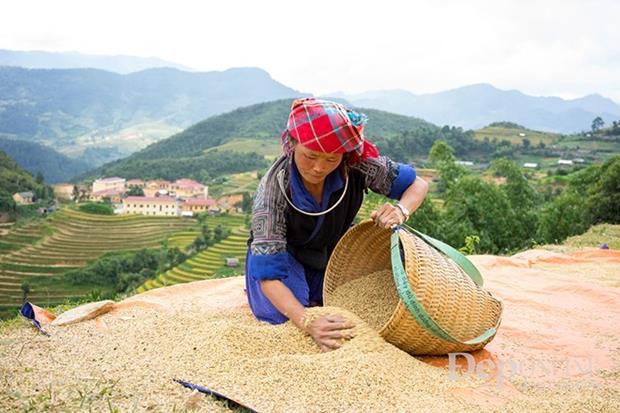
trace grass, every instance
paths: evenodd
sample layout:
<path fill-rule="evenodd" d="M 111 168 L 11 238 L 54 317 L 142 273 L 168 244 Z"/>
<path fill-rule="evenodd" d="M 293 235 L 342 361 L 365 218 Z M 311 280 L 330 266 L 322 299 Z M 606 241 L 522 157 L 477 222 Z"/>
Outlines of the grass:
<path fill-rule="evenodd" d="M 568 252 L 585 248 L 599 248 L 602 244 L 607 243 L 610 249 L 620 250 L 620 225 L 604 224 L 599 224 L 591 227 L 588 231 L 583 234 L 567 238 L 561 245 L 546 245 L 541 248 L 561 252 Z"/>

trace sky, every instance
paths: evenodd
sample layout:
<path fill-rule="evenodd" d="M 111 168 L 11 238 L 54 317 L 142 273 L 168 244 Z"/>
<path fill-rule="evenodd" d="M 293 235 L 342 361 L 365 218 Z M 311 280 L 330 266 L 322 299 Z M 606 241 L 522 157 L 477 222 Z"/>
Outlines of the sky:
<path fill-rule="evenodd" d="M 573 98 L 595 93 L 620 101 L 620 0 L 572 0 L 457 1 L 323 0 L 304 1 L 266 0 L 255 1 L 61 0 L 20 0 L 3 2 L 0 14 L 0 49 L 21 50 L 72 51 L 93 54 L 157 57 L 204 71 L 250 66 L 264 68 L 275 80 L 302 92 L 322 94 L 338 91 L 350 93 L 384 89 L 403 89 L 417 94 L 437 92 L 476 83 L 488 83 L 505 90 L 516 89 L 531 95 Z"/>

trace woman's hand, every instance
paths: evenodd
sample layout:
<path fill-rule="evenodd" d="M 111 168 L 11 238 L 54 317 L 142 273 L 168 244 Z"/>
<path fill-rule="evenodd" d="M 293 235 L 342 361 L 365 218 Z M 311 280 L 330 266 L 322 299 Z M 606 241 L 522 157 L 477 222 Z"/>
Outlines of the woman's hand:
<path fill-rule="evenodd" d="M 353 323 L 338 315 L 325 315 L 311 321 L 304 326 L 305 331 L 313 338 L 323 352 L 334 350 L 340 348 L 345 340 L 353 338 L 353 334 L 351 329 L 355 326 Z"/>
<path fill-rule="evenodd" d="M 387 229 L 389 229 L 396 225 L 400 225 L 404 223 L 406 218 L 401 210 L 397 207 L 389 203 L 386 203 L 378 210 L 373 211 L 370 216 L 375 222 L 375 224 Z"/>

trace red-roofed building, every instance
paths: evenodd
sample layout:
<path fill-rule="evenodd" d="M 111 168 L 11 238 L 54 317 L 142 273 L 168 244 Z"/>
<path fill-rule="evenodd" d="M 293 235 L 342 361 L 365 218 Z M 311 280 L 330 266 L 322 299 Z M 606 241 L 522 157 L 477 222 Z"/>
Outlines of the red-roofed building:
<path fill-rule="evenodd" d="M 170 191 L 174 192 L 177 197 L 189 198 L 198 196 L 204 198 L 208 198 L 208 187 L 199 183 L 199 182 L 189 179 L 183 178 L 185 179 L 177 179 L 174 183 L 170 185 Z"/>
<path fill-rule="evenodd" d="M 138 214 L 160 216 L 179 216 L 179 211 L 178 204 L 176 199 L 172 197 L 166 196 L 153 197 L 147 196 L 143 197 L 135 196 L 129 196 L 123 200 L 123 211 L 127 214 Z"/>

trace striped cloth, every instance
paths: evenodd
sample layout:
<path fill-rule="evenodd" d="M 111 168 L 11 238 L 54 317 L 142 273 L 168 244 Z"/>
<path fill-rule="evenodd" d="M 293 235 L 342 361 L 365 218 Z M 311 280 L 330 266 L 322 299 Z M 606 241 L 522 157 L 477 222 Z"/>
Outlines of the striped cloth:
<path fill-rule="evenodd" d="M 356 164 L 368 158 L 376 158 L 379 154 L 377 148 L 365 138 L 363 131 L 367 119 L 366 115 L 355 112 L 338 103 L 314 98 L 304 98 L 293 101 L 286 128 L 282 135 L 282 142 L 284 151 L 288 156 L 292 151 L 293 141 L 297 141 L 312 150 L 327 153 L 350 153 L 349 164 Z"/>

